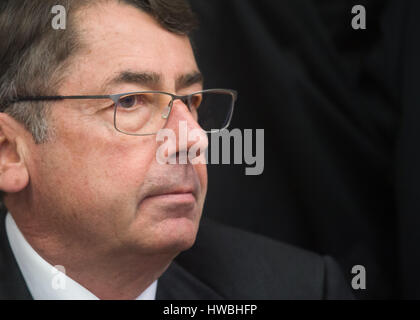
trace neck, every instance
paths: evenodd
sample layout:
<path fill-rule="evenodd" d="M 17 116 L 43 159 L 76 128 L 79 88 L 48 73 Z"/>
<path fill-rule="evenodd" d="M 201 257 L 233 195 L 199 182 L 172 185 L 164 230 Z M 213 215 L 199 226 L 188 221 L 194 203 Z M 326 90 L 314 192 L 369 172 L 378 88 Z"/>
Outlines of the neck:
<path fill-rule="evenodd" d="M 65 241 L 65 237 L 56 233 L 48 232 L 46 228 L 37 228 L 32 222 L 30 228 L 26 227 L 24 223 L 19 223 L 18 219 L 14 219 L 26 240 L 37 253 L 52 266 L 60 265 L 64 267 L 66 275 L 87 289 L 100 299 L 125 300 L 135 299 L 157 279 L 161 276 L 175 256 L 174 254 L 141 254 L 136 250 L 116 248 L 112 249 L 105 249 L 97 242 L 75 241 L 71 242 Z"/>
<path fill-rule="evenodd" d="M 119 257 L 114 256 L 93 259 L 87 263 L 69 263 L 66 269 L 67 275 L 82 285 L 99 298 L 117 300 L 121 299 L 126 300 L 131 300 L 136 298 L 150 286 L 153 282 L 159 278 L 169 265 L 171 259 L 135 257 Z M 109 263 L 114 260 L 118 260 L 118 264 Z"/>

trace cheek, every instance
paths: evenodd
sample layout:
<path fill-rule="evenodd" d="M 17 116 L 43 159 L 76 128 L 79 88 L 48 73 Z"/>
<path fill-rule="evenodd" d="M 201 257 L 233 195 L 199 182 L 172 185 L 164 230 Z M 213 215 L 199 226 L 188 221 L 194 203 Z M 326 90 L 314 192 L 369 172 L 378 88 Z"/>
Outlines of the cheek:
<path fill-rule="evenodd" d="M 155 157 L 155 151 L 154 142 L 148 140 L 147 138 L 142 140 L 138 138 L 129 137 L 132 141 L 119 141 L 115 143 L 107 143 L 90 153 L 86 153 L 86 158 L 85 163 L 87 163 L 88 169 L 84 168 L 79 169 L 84 170 L 89 177 L 92 183 L 98 182 L 103 188 L 112 189 L 106 191 L 112 194 L 118 194 L 118 196 L 124 196 L 131 197 L 136 196 L 143 181 Z M 123 136 L 121 140 L 127 139 Z"/>
<path fill-rule="evenodd" d="M 81 198 L 89 198 L 109 202 L 122 197 L 126 199 L 137 195 L 142 182 L 150 166 L 154 159 L 155 151 L 154 141 L 144 137 L 117 136 L 107 139 L 103 136 L 95 136 L 87 135 L 73 135 L 72 140 L 68 134 L 64 139 L 45 145 L 44 150 L 38 153 L 43 155 L 39 160 L 42 164 L 43 176 L 48 178 L 49 184 L 64 189 L 67 194 L 74 194 Z"/>

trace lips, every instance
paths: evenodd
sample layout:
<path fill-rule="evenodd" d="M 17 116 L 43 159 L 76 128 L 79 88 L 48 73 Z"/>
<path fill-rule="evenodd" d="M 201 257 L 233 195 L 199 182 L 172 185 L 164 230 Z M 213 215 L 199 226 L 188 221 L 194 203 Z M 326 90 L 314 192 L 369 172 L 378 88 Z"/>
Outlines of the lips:
<path fill-rule="evenodd" d="M 145 197 L 141 203 L 146 206 L 151 206 L 154 208 L 158 208 L 160 213 L 159 216 L 163 214 L 164 217 L 168 217 L 177 218 L 189 216 L 194 217 L 193 213 L 197 206 L 197 201 L 196 194 L 192 188 L 186 188 L 168 189 L 164 189 L 154 191 Z"/>
<path fill-rule="evenodd" d="M 170 166 L 170 171 L 161 171 L 157 174 L 146 178 L 142 186 L 142 192 L 139 205 L 144 202 L 149 203 L 150 200 L 161 202 L 162 205 L 178 204 L 189 203 L 190 205 L 200 200 L 201 185 L 197 174 L 192 166 Z M 160 170 L 163 167 L 159 167 Z"/>
<path fill-rule="evenodd" d="M 187 187 L 173 188 L 166 188 L 162 187 L 164 188 L 157 189 L 150 192 L 145 198 L 148 198 L 162 196 L 169 196 L 173 195 L 174 196 L 178 195 L 178 196 L 191 194 L 195 199 L 196 197 L 197 192 L 196 192 L 195 188 L 190 187 L 186 188 Z"/>

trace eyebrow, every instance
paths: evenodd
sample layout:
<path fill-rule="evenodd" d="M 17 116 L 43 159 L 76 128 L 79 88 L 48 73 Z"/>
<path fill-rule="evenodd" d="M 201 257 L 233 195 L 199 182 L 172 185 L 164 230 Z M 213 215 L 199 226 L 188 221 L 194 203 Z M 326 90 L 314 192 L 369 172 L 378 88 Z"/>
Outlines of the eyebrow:
<path fill-rule="evenodd" d="M 116 85 L 124 83 L 128 83 L 140 85 L 150 87 L 155 87 L 162 83 L 162 77 L 160 74 L 153 72 L 135 72 L 127 70 L 120 72 L 114 77 L 106 82 L 104 86 L 105 91 L 109 88 Z M 193 72 L 185 74 L 178 76 L 175 82 L 176 90 L 186 88 L 195 84 L 203 84 L 203 75 L 198 71 L 193 71 Z"/>
<path fill-rule="evenodd" d="M 200 84 L 202 85 L 204 80 L 203 76 L 200 72 L 196 71 L 191 73 L 179 76 L 176 80 L 176 89 L 180 89 L 189 87 L 195 84 Z"/>

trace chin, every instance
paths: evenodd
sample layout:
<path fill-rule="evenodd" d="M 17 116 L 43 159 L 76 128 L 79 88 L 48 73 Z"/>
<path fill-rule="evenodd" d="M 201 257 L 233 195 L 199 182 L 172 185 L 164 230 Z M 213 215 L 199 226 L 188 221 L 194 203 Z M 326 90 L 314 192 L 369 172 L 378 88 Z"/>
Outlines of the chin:
<path fill-rule="evenodd" d="M 195 242 L 197 234 L 198 228 L 198 223 L 187 218 L 172 218 L 161 222 L 161 225 L 159 229 L 158 243 L 158 247 L 163 251 L 172 252 L 177 254 L 183 251 L 187 250 L 192 247 Z"/>
<path fill-rule="evenodd" d="M 165 255 L 176 256 L 181 252 L 189 249 L 195 242 L 197 234 L 199 222 L 199 219 L 193 219 L 186 217 L 172 217 L 156 222 L 147 224 L 147 228 L 144 224 L 140 225 L 137 225 L 130 230 L 131 236 L 129 241 L 131 248 L 137 251 L 140 250 L 143 254 L 152 255 Z"/>

